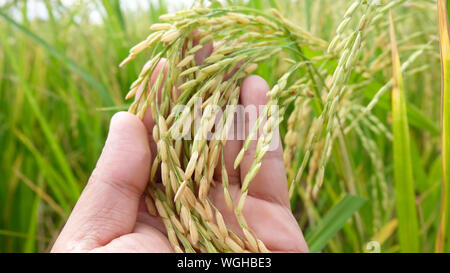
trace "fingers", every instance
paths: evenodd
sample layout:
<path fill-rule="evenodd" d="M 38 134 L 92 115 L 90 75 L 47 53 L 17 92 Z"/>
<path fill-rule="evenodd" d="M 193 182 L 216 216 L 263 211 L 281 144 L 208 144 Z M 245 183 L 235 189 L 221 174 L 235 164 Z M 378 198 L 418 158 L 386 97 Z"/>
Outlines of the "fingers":
<path fill-rule="evenodd" d="M 108 138 L 96 167 L 87 185 L 77 203 L 70 217 L 55 244 L 52 251 L 74 252 L 89 250 L 106 244 L 115 238 L 131 232 L 135 226 L 140 198 L 143 193 L 148 179 L 151 154 L 149 148 L 146 130 L 142 122 L 135 116 L 128 113 L 122 112 L 117 114 L 112 118 Z"/>
<path fill-rule="evenodd" d="M 264 200 L 250 197 L 243 211 L 245 218 L 250 226 L 257 235 L 259 239 L 263 241 L 267 248 L 274 252 L 308 252 L 308 248 L 301 230 L 290 208 L 285 206 L 275 205 Z"/>
<path fill-rule="evenodd" d="M 169 253 L 173 251 L 165 235 L 153 227 L 143 224 L 137 223 L 132 233 L 124 235 L 113 240 L 107 245 L 102 247 L 97 248 L 90 252 L 97 253 Z"/>
<path fill-rule="evenodd" d="M 276 128 L 273 137 L 272 144 L 276 148 L 267 152 L 264 157 L 258 173 L 251 183 L 248 194 L 254 197 L 275 203 L 281 204 L 285 206 L 289 206 L 289 200 L 286 176 L 284 167 L 282 149 L 278 128 Z M 262 108 L 261 106 L 266 104 L 268 99 L 267 94 L 269 91 L 269 87 L 263 79 L 257 76 L 249 76 L 243 82 L 241 88 L 241 103 L 246 110 L 246 112 L 251 114 L 253 111 L 257 111 L 258 115 Z M 244 181 L 246 175 L 249 171 L 255 158 L 255 154 L 257 141 L 254 140 L 244 155 L 243 159 L 240 166 L 241 176 L 241 181 Z M 256 120 L 256 117 L 245 117 L 246 132 L 245 137 L 247 137 Z"/>

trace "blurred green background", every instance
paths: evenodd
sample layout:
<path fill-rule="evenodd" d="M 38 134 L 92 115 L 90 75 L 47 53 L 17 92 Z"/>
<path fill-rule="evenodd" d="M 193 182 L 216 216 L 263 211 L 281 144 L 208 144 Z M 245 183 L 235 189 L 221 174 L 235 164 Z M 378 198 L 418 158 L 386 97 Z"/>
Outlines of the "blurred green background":
<path fill-rule="evenodd" d="M 0 252 L 28 252 L 47 251 L 64 223 L 97 161 L 105 139 L 110 118 L 114 112 L 127 109 L 128 103 L 123 98 L 146 60 L 142 55 L 124 69 L 119 69 L 118 65 L 128 54 L 128 49 L 148 36 L 150 24 L 158 21 L 159 15 L 183 7 L 175 1 L 139 1 L 139 8 L 129 8 L 129 1 L 110 0 L 76 1 L 48 0 L 2 0 L 0 4 Z M 300 188 L 293 200 L 293 209 L 305 234 L 312 234 L 327 223 L 340 223 L 326 236 L 324 252 L 366 252 L 374 239 L 386 253 L 400 251 L 396 235 L 395 197 L 394 193 L 390 95 L 388 91 L 381 98 L 370 115 L 361 121 L 358 128 L 345 135 L 351 176 L 350 186 L 340 173 L 341 166 L 332 163 L 327 170 L 323 187 L 315 201 L 303 196 Z M 417 210 L 420 224 L 420 250 L 426 252 L 434 251 L 441 202 L 440 117 L 440 65 L 436 6 L 434 0 L 399 1 L 394 11 L 402 63 L 412 60 L 404 74 L 412 141 L 411 146 Z M 263 0 L 246 1 L 220 1 L 225 4 L 247 6 L 265 11 L 272 7 L 280 8 L 284 15 L 303 28 L 326 41 L 331 41 L 346 9 L 352 1 L 318 0 L 279 1 Z M 375 94 L 392 78 L 387 16 L 371 28 L 358 66 L 352 75 L 349 85 L 357 90 L 354 100 L 364 107 L 371 101 Z M 269 65 L 261 65 L 257 72 L 270 83 L 275 82 L 277 75 Z M 349 205 L 348 193 L 368 200 L 362 207 Z"/>

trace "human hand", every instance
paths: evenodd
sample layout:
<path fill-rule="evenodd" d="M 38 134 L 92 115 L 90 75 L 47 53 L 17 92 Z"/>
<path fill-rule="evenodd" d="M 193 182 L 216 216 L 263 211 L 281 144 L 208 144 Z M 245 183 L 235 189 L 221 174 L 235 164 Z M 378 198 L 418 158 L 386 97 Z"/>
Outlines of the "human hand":
<path fill-rule="evenodd" d="M 149 110 L 142 120 L 131 114 L 123 112 L 117 114 L 112 118 L 108 138 L 96 167 L 65 226 L 54 245 L 51 252 L 172 252 L 162 220 L 148 214 L 143 197 L 152 163 L 156 153 L 156 146 L 152 136 L 154 121 Z M 275 131 L 272 142 L 276 144 L 276 150 L 267 152 L 264 158 L 260 170 L 251 183 L 243 212 L 245 218 L 249 226 L 270 251 L 279 252 L 307 252 L 308 248 L 305 242 L 301 231 L 291 211 L 279 132 Z M 234 170 L 233 163 L 243 144 L 241 140 L 228 140 L 223 149 L 225 165 L 228 175 L 230 192 L 234 200 L 239 200 L 241 192 L 241 184 L 253 161 L 256 147 L 255 140 L 247 151 L 239 167 Z M 266 104 L 269 87 L 263 79 L 257 76 L 249 76 L 242 82 L 240 104 L 244 107 L 251 105 L 259 106 Z M 209 197 L 222 214 L 227 225 L 238 234 L 243 235 L 234 213 L 227 208 L 224 198 L 222 183 L 217 183 L 216 187 L 211 187 Z M 207 49 L 200 52 L 203 56 L 196 56 L 197 62 L 201 62 L 212 51 Z M 215 171 L 214 180 L 221 182 L 220 163 Z M 166 65 L 162 61 L 155 70 L 154 76 Z M 246 123 L 246 135 L 249 129 Z M 235 128 L 243 125 L 237 126 L 235 119 Z"/>

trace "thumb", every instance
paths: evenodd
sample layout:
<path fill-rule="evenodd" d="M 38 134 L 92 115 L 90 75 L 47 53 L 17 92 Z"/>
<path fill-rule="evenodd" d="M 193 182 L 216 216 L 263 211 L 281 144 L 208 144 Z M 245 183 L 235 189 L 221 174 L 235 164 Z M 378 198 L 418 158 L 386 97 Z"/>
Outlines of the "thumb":
<path fill-rule="evenodd" d="M 132 114 L 122 112 L 117 114 L 112 118 L 108 138 L 96 167 L 86 187 L 80 197 L 70 217 L 55 244 L 52 251 L 81 251 L 90 250 L 96 247 L 101 246 L 122 235 L 132 232 L 136 219 L 140 197 L 144 192 L 149 174 L 151 155 L 145 127 L 141 120 Z"/>

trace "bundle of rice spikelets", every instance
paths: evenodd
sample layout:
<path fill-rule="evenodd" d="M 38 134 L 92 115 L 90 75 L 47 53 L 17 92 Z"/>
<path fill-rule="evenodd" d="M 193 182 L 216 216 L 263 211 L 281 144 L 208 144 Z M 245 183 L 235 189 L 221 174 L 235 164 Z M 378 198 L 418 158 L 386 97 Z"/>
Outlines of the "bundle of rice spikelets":
<path fill-rule="evenodd" d="M 376 14 L 373 4 L 358 0 L 350 5 L 342 23 L 337 30 L 336 38 L 329 44 L 305 31 L 288 20 L 275 10 L 268 14 L 247 8 L 239 7 L 218 8 L 212 9 L 201 6 L 194 9 L 161 16 L 162 23 L 151 25 L 152 33 L 143 41 L 131 49 L 129 55 L 120 66 L 126 65 L 144 50 L 152 53 L 138 78 L 131 86 L 127 99 L 135 97 L 129 111 L 143 118 L 146 112 L 150 110 L 155 123 L 152 134 L 157 147 L 157 155 L 153 163 L 145 201 L 150 214 L 160 216 L 166 228 L 169 240 L 174 250 L 180 252 L 268 252 L 267 248 L 248 225 L 242 213 L 251 181 L 257 173 L 271 142 L 273 134 L 282 120 L 287 119 L 287 131 L 284 138 L 284 156 L 291 193 L 300 179 L 312 153 L 309 175 L 317 173 L 314 185 L 310 185 L 309 190 L 316 194 L 323 178 L 325 166 L 336 134 L 334 129 L 345 109 L 345 83 L 359 56 L 359 51 L 364 35 L 364 30 Z M 273 58 L 282 59 L 291 66 L 281 73 L 279 79 L 268 94 L 268 103 L 244 142 L 242 149 L 234 161 L 237 168 L 259 129 L 263 132 L 257 140 L 255 157 L 250 169 L 242 183 L 240 200 L 233 200 L 229 190 L 228 177 L 223 158 L 222 152 L 234 115 L 234 107 L 238 105 L 241 80 L 256 70 L 259 64 Z M 228 209 L 234 212 L 242 231 L 243 237 L 225 225 L 222 214 L 214 205 L 208 196 L 209 189 L 218 183 L 214 179 L 214 168 L 222 164 L 222 181 L 224 196 Z M 200 98 L 202 102 L 202 116 L 198 127 L 189 138 L 180 137 L 184 129 L 193 127 L 194 104 Z M 356 31 L 345 31 L 357 8 L 364 9 L 364 14 Z M 316 63 L 337 59 L 339 63 L 335 73 L 318 69 Z M 200 65 L 196 60 L 196 54 L 210 44 L 214 45 L 211 53 Z M 310 113 L 312 109 L 318 113 L 312 120 L 299 126 L 298 122 Z M 317 59 L 307 59 L 303 53 L 304 48 L 321 54 Z M 227 107 L 223 115 L 218 117 L 212 106 Z M 293 159 L 300 149 L 304 154 L 301 165 Z M 164 57 L 166 64 L 165 69 L 155 70 Z M 177 104 L 187 106 L 181 111 L 177 111 Z M 278 111 L 273 111 L 271 106 L 278 106 Z M 205 138 L 208 133 L 213 134 L 213 138 Z M 157 185 L 160 180 L 162 187 Z"/>

